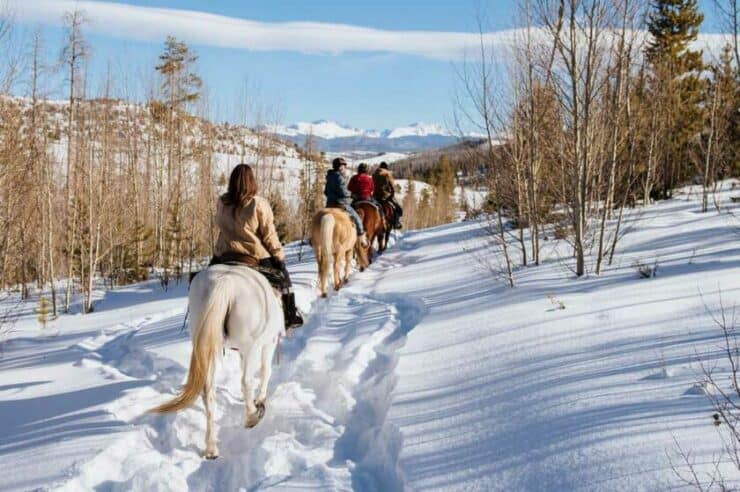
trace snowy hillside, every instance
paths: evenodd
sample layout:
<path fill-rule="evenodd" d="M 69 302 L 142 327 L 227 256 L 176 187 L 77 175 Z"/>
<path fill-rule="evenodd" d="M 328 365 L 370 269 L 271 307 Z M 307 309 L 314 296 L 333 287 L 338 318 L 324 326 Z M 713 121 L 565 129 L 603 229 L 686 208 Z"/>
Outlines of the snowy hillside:
<path fill-rule="evenodd" d="M 490 192 L 484 190 L 474 189 L 462 186 L 456 186 L 454 190 L 454 198 L 457 203 L 462 203 L 463 193 L 469 207 L 477 210 L 483 207 Z M 434 189 L 430 184 L 422 181 L 414 180 L 414 195 L 418 201 L 421 197 L 423 189 L 432 194 Z M 404 197 L 408 194 L 409 184 L 410 180 L 404 179 L 396 179 L 395 182 L 399 190 L 396 195 L 398 201 L 402 201 Z"/>
<path fill-rule="evenodd" d="M 3 490 L 302 490 L 518 490 L 589 491 L 660 490 L 682 488 L 670 462 L 680 467 L 677 445 L 690 452 L 702 471 L 710 470 L 723 445 L 711 421 L 711 406 L 694 384 L 702 378 L 698 358 L 716 366 L 720 384 L 727 384 L 727 365 L 720 349 L 722 335 L 706 311 L 719 312 L 720 292 L 726 307 L 740 300 L 740 238 L 736 219 L 727 214 L 700 213 L 696 195 L 679 197 L 632 213 L 614 264 L 603 275 L 574 279 L 568 268 L 570 252 L 567 242 L 546 241 L 542 266 L 517 270 L 518 287 L 506 289 L 491 271 L 497 261 L 475 222 L 459 223 L 404 234 L 367 272 L 354 274 L 349 286 L 325 300 L 316 299 L 315 264 L 307 250 L 299 261 L 297 244 L 290 247 L 288 259 L 301 307 L 310 313 L 306 326 L 284 340 L 270 386 L 266 418 L 253 430 L 244 429 L 237 354 L 227 353 L 218 371 L 217 405 L 221 456 L 217 461 L 203 461 L 204 415 L 201 402 L 176 416 L 154 417 L 142 411 L 174 394 L 184 379 L 191 349 L 188 331 L 182 329 L 187 288 L 183 283 L 164 293 L 153 281 L 102 294 L 94 314 L 62 317 L 42 331 L 35 320 L 34 305 L 25 305 L 0 354 L 0 460 Z M 658 265 L 656 278 L 639 278 L 635 263 Z"/>

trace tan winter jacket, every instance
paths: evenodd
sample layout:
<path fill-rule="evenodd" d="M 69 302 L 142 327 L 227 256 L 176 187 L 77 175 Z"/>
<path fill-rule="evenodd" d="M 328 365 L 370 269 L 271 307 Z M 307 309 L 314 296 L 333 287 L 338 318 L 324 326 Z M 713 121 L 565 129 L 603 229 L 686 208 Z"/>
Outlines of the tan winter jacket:
<path fill-rule="evenodd" d="M 380 200 L 386 200 L 393 197 L 395 194 L 395 183 L 392 174 L 388 169 L 378 168 L 374 172 L 372 177 L 374 184 L 374 197 Z"/>
<path fill-rule="evenodd" d="M 284 252 L 275 228 L 272 209 L 268 201 L 264 197 L 256 196 L 242 209 L 237 212 L 235 217 L 233 211 L 234 207 L 225 205 L 222 198 L 218 200 L 216 216 L 216 224 L 219 230 L 214 252 L 216 256 L 221 256 L 227 253 L 242 255 L 248 255 L 259 261 L 271 257 L 284 261 Z"/>

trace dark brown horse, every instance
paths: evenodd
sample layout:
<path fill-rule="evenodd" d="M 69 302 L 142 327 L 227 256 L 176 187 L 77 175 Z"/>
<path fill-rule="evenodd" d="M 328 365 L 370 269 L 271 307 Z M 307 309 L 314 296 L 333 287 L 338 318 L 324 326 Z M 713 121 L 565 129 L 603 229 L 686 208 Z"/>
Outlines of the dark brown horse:
<path fill-rule="evenodd" d="M 383 253 L 387 248 L 395 219 L 395 211 L 392 205 L 387 201 L 379 201 L 384 217 L 384 233 L 378 236 L 378 252 Z"/>
<path fill-rule="evenodd" d="M 386 224 L 376 207 L 372 204 L 366 201 L 358 201 L 353 206 L 362 220 L 368 241 L 368 247 L 366 251 L 366 256 L 368 263 L 372 263 L 373 257 L 373 244 L 377 238 L 379 246 L 383 246 L 382 241 L 385 236 Z"/>

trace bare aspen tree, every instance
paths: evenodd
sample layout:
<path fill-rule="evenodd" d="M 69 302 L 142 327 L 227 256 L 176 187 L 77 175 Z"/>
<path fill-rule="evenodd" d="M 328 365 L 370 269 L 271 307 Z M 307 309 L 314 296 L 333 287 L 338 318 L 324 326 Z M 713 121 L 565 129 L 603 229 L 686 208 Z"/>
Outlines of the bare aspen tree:
<path fill-rule="evenodd" d="M 617 176 L 617 168 L 621 153 L 625 147 L 628 133 L 627 128 L 627 101 L 629 94 L 631 74 L 631 64 L 634 54 L 634 48 L 636 43 L 634 19 L 638 18 L 640 4 L 634 0 L 617 0 L 616 5 L 617 21 L 612 30 L 616 35 L 616 46 L 612 48 L 610 70 L 612 82 L 608 86 L 608 95 L 606 103 L 606 114 L 608 129 L 606 181 L 603 186 L 603 192 L 601 196 L 601 210 L 599 220 L 595 274 L 600 275 L 608 240 L 606 233 L 608 219 L 613 207 Z"/>
<path fill-rule="evenodd" d="M 739 0 L 712 0 L 715 9 L 719 15 L 722 31 L 729 33 L 730 41 L 734 55 L 736 68 L 740 71 L 740 4 Z"/>
<path fill-rule="evenodd" d="M 478 19 L 479 43 L 476 59 L 464 62 L 458 73 L 461 93 L 455 106 L 461 115 L 456 118 L 461 118 L 474 125 L 486 135 L 485 151 L 483 151 L 489 177 L 490 188 L 495 199 L 495 236 L 504 258 L 507 284 L 514 287 L 514 274 L 504 221 L 503 185 L 502 170 L 497 167 L 494 149 L 498 135 L 503 130 L 501 125 L 503 109 L 497 105 L 500 103 L 494 92 L 494 79 L 493 72 L 495 67 L 492 47 L 487 45 L 482 18 L 479 14 Z M 420 210 L 424 208 L 424 197 L 422 192 L 422 199 L 419 205 Z"/>
<path fill-rule="evenodd" d="M 13 86 L 20 72 L 22 54 L 18 51 L 14 45 L 14 16 L 9 3 L 3 2 L 0 5 L 0 53 L 2 53 L 2 57 L 0 57 L 0 94 L 8 94 Z"/>
<path fill-rule="evenodd" d="M 75 160 L 79 153 L 79 149 L 74 145 L 76 130 L 76 114 L 78 106 L 78 87 L 82 64 L 88 55 L 89 49 L 82 30 L 86 20 L 83 12 L 78 10 L 64 14 L 63 20 L 65 27 L 65 43 L 61 51 L 60 60 L 66 67 L 68 80 L 67 136 L 65 186 L 65 213 L 66 221 L 67 276 L 64 303 L 64 310 L 69 312 L 74 276 L 74 257 L 73 252 L 76 247 L 78 223 L 77 207 L 73 203 L 74 198 L 73 193 L 76 183 Z"/>
<path fill-rule="evenodd" d="M 558 74 L 552 79 L 565 119 L 567 145 L 563 146 L 566 179 L 569 184 L 568 200 L 574 232 L 573 242 L 576 261 L 575 274 L 580 277 L 586 273 L 586 260 L 588 237 L 589 213 L 592 209 L 595 173 L 602 157 L 604 132 L 598 99 L 607 79 L 605 71 L 607 35 L 610 21 L 613 17 L 612 2 L 601 0 L 536 0 L 540 20 L 558 55 L 553 68 Z"/>
<path fill-rule="evenodd" d="M 182 272 L 182 253 L 184 221 L 183 215 L 184 209 L 183 195 L 184 175 L 184 135 L 189 119 L 185 111 L 189 104 L 198 100 L 203 80 L 193 71 L 197 57 L 186 44 L 170 36 L 165 43 L 165 49 L 156 68 L 162 78 L 162 88 L 166 102 L 166 184 L 167 202 L 162 204 L 166 209 L 168 217 L 160 226 L 160 247 L 167 249 L 161 257 L 165 260 L 165 282 L 167 282 L 170 268 L 174 267 L 178 279 Z M 163 182 L 160 187 L 165 188 Z"/>

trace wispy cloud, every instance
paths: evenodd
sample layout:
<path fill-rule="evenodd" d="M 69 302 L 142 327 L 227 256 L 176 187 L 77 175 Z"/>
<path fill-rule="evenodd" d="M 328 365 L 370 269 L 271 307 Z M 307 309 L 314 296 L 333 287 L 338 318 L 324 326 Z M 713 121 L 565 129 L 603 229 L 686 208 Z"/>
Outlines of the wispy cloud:
<path fill-rule="evenodd" d="M 59 25 L 63 13 L 77 9 L 84 11 L 89 21 L 89 31 L 126 39 L 146 41 L 160 41 L 170 34 L 193 44 L 258 51 L 287 51 L 315 54 L 333 55 L 355 52 L 379 52 L 412 55 L 441 60 L 458 60 L 476 50 L 481 45 L 478 33 L 433 31 L 390 31 L 343 24 L 304 22 L 269 23 L 188 10 L 144 7 L 117 3 L 87 0 L 8 0 L 18 20 Z M 493 49 L 511 47 L 518 38 L 516 29 L 484 34 L 485 43 Z M 722 35 L 706 35 L 699 41 L 701 46 L 718 46 L 722 41 Z"/>

